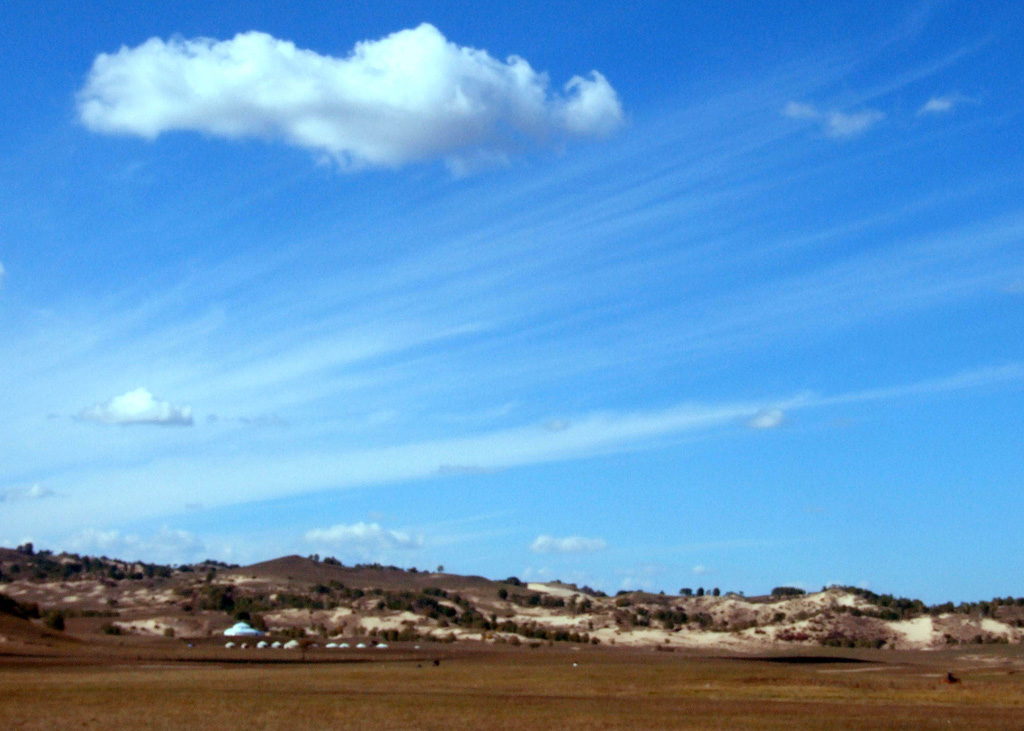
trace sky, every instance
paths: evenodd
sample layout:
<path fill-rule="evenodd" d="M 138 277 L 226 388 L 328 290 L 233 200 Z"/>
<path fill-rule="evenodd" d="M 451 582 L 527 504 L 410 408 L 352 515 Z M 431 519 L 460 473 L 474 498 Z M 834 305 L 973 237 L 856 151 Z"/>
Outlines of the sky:
<path fill-rule="evenodd" d="M 813 7 L 796 2 L 466 4 L 397 2 L 84 3 L 41 0 L 0 8 L 0 543 L 178 564 L 210 558 L 243 564 L 293 553 L 503 578 L 568 581 L 608 591 L 710 587 L 759 595 L 776 586 L 852 585 L 938 602 L 1024 595 L 1024 425 L 1024 77 L 1021 72 L 1024 12 L 1001 2 L 862 2 Z"/>

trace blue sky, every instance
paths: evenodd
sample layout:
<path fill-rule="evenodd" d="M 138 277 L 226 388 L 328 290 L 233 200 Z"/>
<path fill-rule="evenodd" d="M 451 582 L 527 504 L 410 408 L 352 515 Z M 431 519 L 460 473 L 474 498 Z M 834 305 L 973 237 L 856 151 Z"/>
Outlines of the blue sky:
<path fill-rule="evenodd" d="M 411 3 L 179 3 L 168 9 L 121 3 L 39 3 L 0 10 L 0 484 L 0 541 L 170 562 L 216 558 L 244 563 L 294 552 L 503 577 L 570 580 L 604 589 L 710 587 L 759 593 L 778 585 L 854 584 L 939 601 L 1024 594 L 1020 497 L 1024 484 L 1024 164 L 1020 10 L 1000 3 L 872 3 L 809 12 L 803 3 L 520 4 L 507 8 Z"/>

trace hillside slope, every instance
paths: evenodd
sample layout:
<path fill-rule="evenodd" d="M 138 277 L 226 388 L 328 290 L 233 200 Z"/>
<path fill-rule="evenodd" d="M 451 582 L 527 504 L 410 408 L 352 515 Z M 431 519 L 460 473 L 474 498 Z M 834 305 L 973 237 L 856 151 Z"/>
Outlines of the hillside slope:
<path fill-rule="evenodd" d="M 1024 600 L 1000 599 L 967 605 L 927 607 L 921 602 L 880 595 L 850 587 L 836 587 L 810 594 L 788 589 L 775 596 L 676 596 L 624 591 L 613 597 L 567 584 L 526 584 L 512 577 L 504 581 L 375 565 L 344 566 L 334 559 L 288 556 L 243 567 L 209 561 L 191 566 L 169 567 L 104 558 L 3 549 L 0 553 L 0 593 L 21 602 L 37 604 L 41 613 L 59 612 L 66 621 L 66 634 L 97 639 L 122 636 L 199 640 L 215 638 L 237 620 L 247 621 L 277 637 L 328 641 L 361 638 L 371 641 L 480 641 L 508 644 L 562 642 L 663 648 L 718 648 L 731 651 L 759 651 L 771 648 L 818 646 L 929 649 L 961 644 L 1020 643 L 1024 638 Z M 42 628 L 20 619 L 34 630 L 6 620 L 23 637 Z"/>

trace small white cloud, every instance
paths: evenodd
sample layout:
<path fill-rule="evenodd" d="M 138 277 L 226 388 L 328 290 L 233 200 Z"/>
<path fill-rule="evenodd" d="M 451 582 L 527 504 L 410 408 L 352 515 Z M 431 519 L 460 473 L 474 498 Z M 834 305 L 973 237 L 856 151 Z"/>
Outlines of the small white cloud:
<path fill-rule="evenodd" d="M 276 138 L 334 160 L 344 167 L 374 166 L 395 167 L 412 162 L 443 158 L 453 170 L 462 171 L 499 161 L 529 145 L 550 144 L 564 138 L 603 136 L 623 124 L 623 113 L 617 93 L 600 73 L 573 77 L 558 94 L 550 90 L 547 74 L 536 72 L 525 59 L 512 55 L 502 63 L 484 51 L 450 43 L 435 26 L 425 24 L 378 39 L 359 42 L 347 57 L 324 56 L 261 32 L 246 32 L 224 41 L 206 38 L 162 40 L 154 37 L 137 47 L 97 56 L 78 98 L 79 116 L 87 128 L 100 133 L 137 135 L 150 140 L 167 131 L 194 131 L 224 138 Z"/>
<path fill-rule="evenodd" d="M 825 133 L 835 138 L 853 137 L 863 133 L 885 119 L 885 114 L 878 110 L 870 109 L 854 113 L 834 112 L 829 113 L 825 119 Z"/>
<path fill-rule="evenodd" d="M 556 419 L 549 421 L 544 425 L 547 430 L 553 432 L 559 432 L 567 430 L 571 425 L 569 421 L 561 419 Z"/>
<path fill-rule="evenodd" d="M 179 407 L 165 401 L 158 401 L 146 388 L 139 388 L 115 397 L 105 404 L 99 405 L 84 409 L 78 414 L 78 418 L 85 421 L 94 421 L 106 424 L 117 424 L 121 425 L 144 424 L 183 426 L 191 426 L 193 422 L 191 407 Z"/>
<path fill-rule="evenodd" d="M 51 497 L 57 493 L 37 483 L 30 486 L 12 487 L 0 491 L 0 503 L 27 500 L 36 500 Z"/>
<path fill-rule="evenodd" d="M 773 429 L 782 425 L 785 419 L 785 414 L 781 409 L 775 408 L 761 410 L 746 422 L 748 426 L 755 429 Z"/>
<path fill-rule="evenodd" d="M 824 133 L 830 137 L 837 138 L 853 137 L 866 131 L 884 119 L 886 115 L 879 110 L 869 109 L 853 113 L 834 111 L 825 114 L 811 104 L 800 102 L 790 101 L 782 109 L 782 115 L 792 119 L 800 120 L 817 121 Z"/>
<path fill-rule="evenodd" d="M 576 75 L 563 87 L 564 95 L 557 103 L 560 107 L 557 116 L 566 130 L 581 137 L 609 135 L 619 128 L 623 121 L 623 112 L 617 94 L 605 77 L 597 71 L 592 71 L 589 79 Z"/>
<path fill-rule="evenodd" d="M 376 523 L 366 523 L 360 522 L 352 525 L 338 524 L 325 529 L 312 529 L 306 532 L 305 537 L 306 541 L 313 543 L 334 545 L 367 552 L 398 549 L 409 550 L 420 548 L 423 544 L 422 538 L 398 531 L 385 529 Z"/>
<path fill-rule="evenodd" d="M 555 553 L 566 554 L 597 552 L 604 549 L 607 545 L 603 539 L 574 536 L 562 538 L 557 538 L 545 535 L 541 535 L 534 540 L 529 548 L 536 553 L 547 554 Z"/>
<path fill-rule="evenodd" d="M 713 570 L 703 565 L 697 565 L 692 568 L 692 573 L 696 576 L 700 576 L 709 574 L 713 573 Z"/>
<path fill-rule="evenodd" d="M 918 110 L 917 115 L 929 115 L 927 114 L 939 115 L 949 113 L 959 106 L 966 103 L 977 103 L 970 98 L 959 93 L 952 93 L 945 95 L 932 97 Z"/>
<path fill-rule="evenodd" d="M 783 115 L 793 119 L 814 120 L 819 119 L 821 115 L 816 108 L 809 104 L 793 101 L 789 101 L 782 110 Z"/>

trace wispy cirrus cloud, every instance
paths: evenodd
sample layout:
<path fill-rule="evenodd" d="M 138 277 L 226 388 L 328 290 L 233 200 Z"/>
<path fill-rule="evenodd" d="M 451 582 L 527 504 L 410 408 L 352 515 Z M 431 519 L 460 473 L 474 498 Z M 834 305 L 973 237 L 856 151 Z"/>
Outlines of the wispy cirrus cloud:
<path fill-rule="evenodd" d="M 933 96 L 918 109 L 917 115 L 941 115 L 950 113 L 958 106 L 971 101 L 969 98 L 957 93 L 945 94 L 947 95 Z"/>
<path fill-rule="evenodd" d="M 771 408 L 760 411 L 747 421 L 747 425 L 752 428 L 761 430 L 777 428 L 783 424 L 785 420 L 785 412 L 777 408 Z"/>
<path fill-rule="evenodd" d="M 607 547 L 607 543 L 604 539 L 596 538 L 590 538 L 576 535 L 559 538 L 546 535 L 539 535 L 531 544 L 530 548 L 534 553 L 545 554 L 569 554 L 592 553 L 603 550 Z"/>
<path fill-rule="evenodd" d="M 280 138 L 291 144 L 331 156 L 345 167 L 374 166 L 393 167 L 441 157 L 457 169 L 481 160 L 499 160 L 528 145 L 544 145 L 553 140 L 608 135 L 623 123 L 624 115 L 617 93 L 599 71 L 570 79 L 558 93 L 550 91 L 546 74 L 536 72 L 525 59 L 512 55 L 503 63 L 482 50 L 459 46 L 447 40 L 435 26 L 425 24 L 375 40 L 361 41 L 346 58 L 325 56 L 261 32 L 240 33 L 230 40 L 153 38 L 136 47 L 98 56 L 78 97 L 80 118 L 88 128 L 98 132 L 154 138 L 167 131 L 188 130 L 226 138 Z"/>
<path fill-rule="evenodd" d="M 106 424 L 127 425 L 143 424 L 173 426 L 193 426 L 192 408 L 175 406 L 169 402 L 156 399 L 147 389 L 141 387 L 116 397 L 105 403 L 86 408 L 80 411 L 77 418 L 83 421 L 92 421 Z"/>
<path fill-rule="evenodd" d="M 862 134 L 878 124 L 886 118 L 885 113 L 874 108 L 851 113 L 839 112 L 832 112 L 825 116 L 825 130 L 828 135 L 835 138 L 844 138 L 856 136 Z"/>
<path fill-rule="evenodd" d="M 39 500 L 55 496 L 57 493 L 49 489 L 38 483 L 27 486 L 15 486 L 0 490 L 0 503 L 20 501 L 26 501 Z"/>
<path fill-rule="evenodd" d="M 834 111 L 823 112 L 809 103 L 790 101 L 783 107 L 782 114 L 791 119 L 817 122 L 824 133 L 828 136 L 834 138 L 846 138 L 861 135 L 884 120 L 887 114 L 877 109 L 865 109 L 854 112 Z"/>
<path fill-rule="evenodd" d="M 792 119 L 813 120 L 821 119 L 821 114 L 813 105 L 806 103 L 794 101 L 789 101 L 784 107 L 782 111 L 783 115 Z"/>

